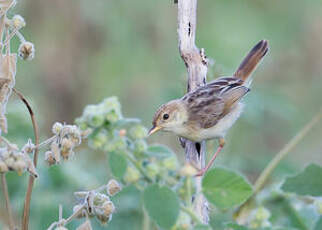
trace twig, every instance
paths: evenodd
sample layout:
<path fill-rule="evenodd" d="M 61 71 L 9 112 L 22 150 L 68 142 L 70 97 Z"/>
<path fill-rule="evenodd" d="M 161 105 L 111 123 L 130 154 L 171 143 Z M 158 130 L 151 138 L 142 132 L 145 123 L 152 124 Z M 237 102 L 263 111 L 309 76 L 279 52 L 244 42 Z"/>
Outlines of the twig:
<path fill-rule="evenodd" d="M 24 204 L 23 216 L 22 223 L 22 230 L 28 230 L 29 218 L 30 207 L 30 203 L 34 181 L 34 177 L 33 176 L 29 176 L 29 180 L 25 199 Z M 38 126 L 35 119 L 34 113 L 30 105 L 26 99 L 21 92 L 20 93 L 17 89 L 13 88 L 13 90 L 19 97 L 26 106 L 29 112 L 31 118 L 34 134 L 35 141 L 35 145 L 38 146 L 39 142 Z M 33 160 L 35 168 L 37 166 L 38 156 L 38 147 L 36 147 L 34 152 L 34 156 Z"/>
<path fill-rule="evenodd" d="M 260 192 L 274 170 L 278 165 L 296 146 L 307 134 L 319 121 L 322 117 L 322 109 L 320 109 L 320 111 L 301 129 L 297 134 L 297 135 L 292 138 L 277 154 L 270 162 L 267 166 L 262 172 L 256 181 L 254 185 L 254 191 L 252 197 L 239 208 L 235 216 L 237 220 L 241 223 L 243 223 L 243 219 L 245 215 L 249 208 L 247 207 L 253 202 L 254 198 L 258 192 Z"/>
<path fill-rule="evenodd" d="M 64 226 L 68 224 L 69 223 L 80 214 L 83 210 L 86 204 L 87 203 L 83 203 L 74 213 L 73 211 L 73 214 L 66 219 L 62 219 L 56 222 L 53 222 L 49 227 L 47 230 L 51 230 L 56 226 L 60 226 L 60 225 Z"/>
<path fill-rule="evenodd" d="M 8 192 L 7 182 L 6 180 L 5 173 L 1 173 L 1 183 L 3 192 L 6 202 L 6 207 L 8 215 L 9 227 L 10 230 L 14 230 L 15 228 L 13 218 L 11 206 L 10 204 L 10 200 Z"/>
<path fill-rule="evenodd" d="M 178 34 L 179 52 L 186 66 L 188 75 L 188 92 L 206 83 L 206 78 L 208 67 L 208 62 L 203 49 L 199 50 L 195 44 L 195 39 L 197 15 L 197 0 L 178 0 Z M 186 140 L 180 140 L 185 149 L 186 161 L 199 168 L 203 168 L 205 166 L 206 150 L 205 142 L 200 143 L 196 143 Z M 201 176 L 196 179 L 196 197 L 194 201 L 195 210 L 198 216 L 200 216 L 204 223 L 208 223 L 209 218 L 208 215 L 208 207 L 206 199 L 203 196 L 201 192 Z"/>

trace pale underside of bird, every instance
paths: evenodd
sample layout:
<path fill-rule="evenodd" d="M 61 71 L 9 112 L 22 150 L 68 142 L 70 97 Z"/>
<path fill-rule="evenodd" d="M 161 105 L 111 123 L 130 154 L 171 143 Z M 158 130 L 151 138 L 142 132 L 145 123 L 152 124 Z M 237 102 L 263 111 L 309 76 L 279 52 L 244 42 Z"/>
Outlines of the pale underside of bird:
<path fill-rule="evenodd" d="M 241 100 L 250 90 L 249 88 L 251 80 L 250 75 L 268 51 L 268 41 L 262 40 L 254 47 L 244 59 L 233 76 L 225 77 L 221 77 L 202 86 L 188 93 L 179 99 L 173 100 L 161 106 L 156 112 L 152 122 L 153 126 L 149 133 L 151 134 L 159 130 L 171 132 L 181 137 L 197 142 L 212 139 L 219 139 L 220 146 L 207 166 L 198 173 L 198 175 L 203 175 L 211 165 L 213 161 L 224 145 L 224 137 L 227 132 L 240 116 L 244 107 Z"/>

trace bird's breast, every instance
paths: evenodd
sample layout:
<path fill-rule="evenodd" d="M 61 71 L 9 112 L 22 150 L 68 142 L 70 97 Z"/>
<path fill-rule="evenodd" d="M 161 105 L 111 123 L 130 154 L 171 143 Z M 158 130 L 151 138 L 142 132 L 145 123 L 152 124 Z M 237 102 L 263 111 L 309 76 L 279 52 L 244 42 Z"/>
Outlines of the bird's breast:
<path fill-rule="evenodd" d="M 226 133 L 236 121 L 239 117 L 242 111 L 244 106 L 242 103 L 238 103 L 234 109 L 232 110 L 226 115 L 219 120 L 216 125 L 206 129 L 200 128 L 196 125 L 197 126 L 191 126 L 182 127 L 179 131 L 178 129 L 176 133 L 180 136 L 181 136 L 190 140 L 199 142 L 203 140 L 206 140 L 219 138 L 224 137 Z"/>

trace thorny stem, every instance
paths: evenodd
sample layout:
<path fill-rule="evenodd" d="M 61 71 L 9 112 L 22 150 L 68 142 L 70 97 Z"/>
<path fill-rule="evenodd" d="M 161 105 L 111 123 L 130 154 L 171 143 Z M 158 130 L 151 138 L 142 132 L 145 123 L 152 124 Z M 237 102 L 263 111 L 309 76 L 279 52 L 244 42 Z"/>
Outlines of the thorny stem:
<path fill-rule="evenodd" d="M 28 230 L 29 218 L 30 207 L 30 203 L 34 181 L 34 177 L 33 176 L 29 176 L 29 180 L 25 199 L 24 204 L 23 216 L 22 223 L 22 230 Z M 39 139 L 38 126 L 35 119 L 34 113 L 30 105 L 26 99 L 21 92 L 20 93 L 17 89 L 13 88 L 13 90 L 18 96 L 21 100 L 26 106 L 29 112 L 31 118 L 34 134 L 35 141 L 35 145 L 38 146 L 39 142 Z M 33 160 L 35 168 L 37 166 L 38 156 L 39 149 L 36 147 L 34 152 L 34 156 Z"/>
<path fill-rule="evenodd" d="M 296 146 L 307 134 L 319 121 L 322 117 L 322 107 L 317 114 L 297 133 L 297 135 L 292 138 L 277 154 L 262 172 L 256 181 L 254 185 L 254 191 L 252 197 L 239 208 L 236 214 L 236 218 L 239 219 L 239 218 L 243 218 L 243 214 L 248 211 L 248 207 L 253 201 L 253 200 L 257 193 L 261 191 L 263 187 L 264 186 L 274 170 L 278 165 Z"/>
<path fill-rule="evenodd" d="M 8 190 L 7 183 L 5 175 L 5 173 L 1 173 L 1 182 L 2 188 L 6 203 L 6 207 L 8 215 L 9 227 L 10 230 L 14 230 L 15 229 L 14 224 L 12 213 L 12 211 L 10 201 Z"/>
<path fill-rule="evenodd" d="M 202 224 L 202 222 L 199 217 L 195 214 L 195 210 L 194 212 L 191 208 L 184 207 L 186 206 L 181 205 L 180 207 L 182 211 L 186 213 L 190 216 L 192 220 L 198 224 Z"/>

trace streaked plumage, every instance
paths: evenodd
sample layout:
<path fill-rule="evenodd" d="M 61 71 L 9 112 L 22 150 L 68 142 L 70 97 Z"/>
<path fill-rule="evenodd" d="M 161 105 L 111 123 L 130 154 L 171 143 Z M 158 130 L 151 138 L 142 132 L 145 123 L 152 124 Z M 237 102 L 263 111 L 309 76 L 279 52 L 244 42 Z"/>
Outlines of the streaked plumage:
<path fill-rule="evenodd" d="M 179 136 L 195 141 L 199 141 L 217 138 L 223 138 L 228 130 L 238 118 L 242 111 L 243 105 L 240 100 L 250 91 L 249 87 L 250 81 L 249 77 L 258 64 L 268 51 L 268 41 L 262 40 L 254 47 L 244 59 L 233 76 L 219 78 L 186 94 L 182 98 L 171 101 L 161 106 L 154 115 L 153 122 L 153 126 L 150 132 L 151 133 L 161 130 L 173 132 Z"/>

